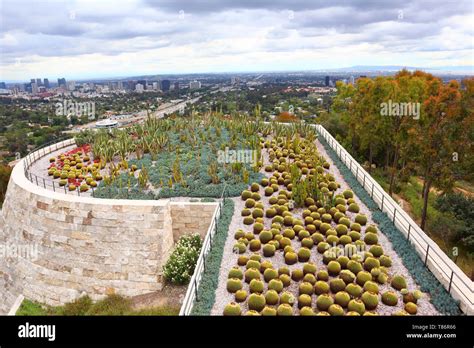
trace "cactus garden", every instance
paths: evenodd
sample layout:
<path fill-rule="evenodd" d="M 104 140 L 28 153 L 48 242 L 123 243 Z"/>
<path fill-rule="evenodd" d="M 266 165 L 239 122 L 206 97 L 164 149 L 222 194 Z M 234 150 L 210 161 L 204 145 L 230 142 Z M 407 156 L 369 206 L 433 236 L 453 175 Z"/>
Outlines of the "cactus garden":
<path fill-rule="evenodd" d="M 145 123 L 127 129 L 84 133 L 76 137 L 76 146 L 49 159 L 48 175 L 69 190 L 88 191 L 94 187 L 94 198 L 156 199 L 172 197 L 221 197 L 223 189 L 233 202 L 234 212 L 220 245 L 222 255 L 213 261 L 212 277 L 201 290 L 207 302 L 199 314 L 231 315 L 333 315 L 425 315 L 452 314 L 457 311 L 456 303 L 443 291 L 428 291 L 436 281 L 433 275 L 420 279 L 409 265 L 413 260 L 403 260 L 372 215 L 373 210 L 356 195 L 337 166 L 312 126 L 301 124 L 286 125 L 251 121 L 245 117 L 229 118 L 209 114 L 185 119 L 177 117 L 160 120 L 149 118 Z M 250 151 L 250 157 L 237 157 L 238 151 Z"/>
<path fill-rule="evenodd" d="M 430 293 L 423 292 L 392 247 L 391 243 L 373 220 L 370 211 L 349 187 L 313 133 L 288 126 L 285 130 L 276 128 L 266 135 L 261 133 L 260 143 L 262 150 L 262 172 L 266 176 L 258 181 L 251 182 L 235 201 L 235 212 L 226 243 L 214 303 L 211 314 L 228 316 L 243 315 L 267 315 L 271 316 L 306 315 L 434 315 L 450 313 L 457 310 L 454 300 L 448 298 L 449 305 L 433 306 Z"/>

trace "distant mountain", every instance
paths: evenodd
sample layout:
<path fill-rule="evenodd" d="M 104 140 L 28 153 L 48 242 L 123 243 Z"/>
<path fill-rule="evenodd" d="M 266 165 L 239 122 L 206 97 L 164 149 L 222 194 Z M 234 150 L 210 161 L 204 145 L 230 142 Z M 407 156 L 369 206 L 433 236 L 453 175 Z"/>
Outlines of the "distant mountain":
<path fill-rule="evenodd" d="M 474 66 L 453 66 L 431 67 L 423 67 L 401 66 L 392 65 L 370 66 L 358 65 L 356 66 L 348 67 L 332 69 L 322 69 L 318 71 L 350 72 L 393 72 L 398 71 L 403 69 L 412 70 L 421 70 L 429 72 L 442 73 L 453 73 L 470 74 L 474 74 Z"/>

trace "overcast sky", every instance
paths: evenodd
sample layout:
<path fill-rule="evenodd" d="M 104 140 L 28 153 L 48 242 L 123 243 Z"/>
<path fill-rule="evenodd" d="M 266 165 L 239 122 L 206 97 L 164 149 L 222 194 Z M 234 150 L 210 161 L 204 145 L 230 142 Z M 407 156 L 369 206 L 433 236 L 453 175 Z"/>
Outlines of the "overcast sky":
<path fill-rule="evenodd" d="M 245 0 L 168 1 L 136 0 L 0 0 L 0 47 L 1 51 L 0 80 L 26 80 L 37 77 L 55 79 L 59 77 L 76 78 L 126 76 L 146 74 L 207 72 L 303 70 L 346 67 L 357 65 L 396 65 L 429 67 L 474 65 L 473 43 L 474 39 L 474 0 L 420 1 L 398 0 L 383 1 L 307 0 L 267 1 Z"/>

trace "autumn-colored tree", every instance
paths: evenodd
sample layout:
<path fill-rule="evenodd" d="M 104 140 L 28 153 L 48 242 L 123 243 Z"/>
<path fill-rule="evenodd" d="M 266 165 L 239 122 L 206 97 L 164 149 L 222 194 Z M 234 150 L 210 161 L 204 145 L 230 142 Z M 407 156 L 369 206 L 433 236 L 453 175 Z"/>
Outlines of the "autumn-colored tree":
<path fill-rule="evenodd" d="M 417 155 L 414 159 L 424 180 L 422 217 L 420 227 L 424 228 L 426 223 L 429 192 L 433 185 L 443 190 L 450 189 L 454 182 L 454 176 L 457 164 L 453 157 L 455 153 L 459 156 L 463 156 L 466 137 L 462 128 L 464 116 L 461 112 L 461 95 L 459 83 L 454 80 L 444 86 L 439 79 L 432 79 L 429 83 L 428 89 L 430 95 L 424 103 L 424 112 L 418 123 L 413 135 L 416 140 L 412 142 L 417 150 Z"/>

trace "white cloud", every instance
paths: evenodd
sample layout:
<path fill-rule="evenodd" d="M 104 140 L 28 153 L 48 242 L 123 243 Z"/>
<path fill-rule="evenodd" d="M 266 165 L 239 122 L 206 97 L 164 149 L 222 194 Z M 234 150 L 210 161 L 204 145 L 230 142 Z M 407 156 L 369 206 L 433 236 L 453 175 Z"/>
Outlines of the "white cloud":
<path fill-rule="evenodd" d="M 1 9 L 0 44 L 1 53 L 0 80 L 27 80 L 35 76 L 78 78 L 127 75 L 191 72 L 314 69 L 361 65 L 391 64 L 423 67 L 473 64 L 473 15 L 470 0 L 440 3 L 429 1 L 396 1 L 389 6 L 374 2 L 352 1 L 274 1 L 265 3 L 244 0 L 234 1 L 208 1 L 204 3 L 181 1 L 167 1 L 147 2 L 135 0 L 120 1 L 64 0 L 26 1 L 3 0 Z"/>

